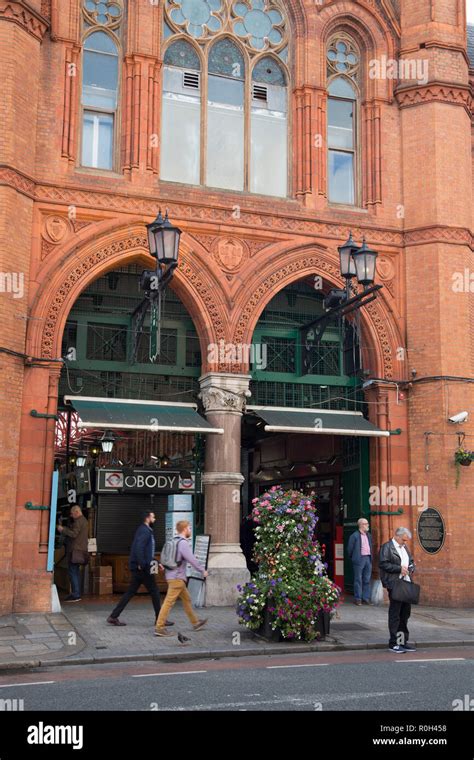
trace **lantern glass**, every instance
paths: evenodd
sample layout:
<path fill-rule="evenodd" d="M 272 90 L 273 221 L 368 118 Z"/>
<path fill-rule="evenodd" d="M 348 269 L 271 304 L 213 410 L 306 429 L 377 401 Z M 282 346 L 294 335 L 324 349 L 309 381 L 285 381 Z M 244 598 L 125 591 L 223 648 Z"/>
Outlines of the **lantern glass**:
<path fill-rule="evenodd" d="M 177 262 L 178 258 L 179 245 L 181 230 L 170 223 L 167 214 L 164 220 L 160 211 L 156 220 L 147 226 L 150 254 L 156 258 L 159 263 L 166 264 Z"/>
<path fill-rule="evenodd" d="M 340 259 L 340 267 L 342 278 L 349 279 L 357 275 L 353 255 L 358 250 L 358 246 L 355 243 L 352 237 L 352 233 L 350 233 L 349 238 L 346 243 L 338 248 Z"/>
<path fill-rule="evenodd" d="M 115 440 L 115 436 L 110 431 L 106 431 L 103 436 L 101 440 L 101 445 L 103 453 L 109 453 L 112 451 Z"/>
<path fill-rule="evenodd" d="M 368 248 L 365 239 L 362 246 L 354 255 L 357 277 L 359 283 L 365 286 L 372 284 L 375 279 L 375 275 L 376 261 L 378 254 L 376 251 Z"/>
<path fill-rule="evenodd" d="M 77 454 L 76 461 L 76 466 L 80 468 L 84 467 L 86 463 L 87 457 L 87 452 L 85 451 L 80 450 Z"/>

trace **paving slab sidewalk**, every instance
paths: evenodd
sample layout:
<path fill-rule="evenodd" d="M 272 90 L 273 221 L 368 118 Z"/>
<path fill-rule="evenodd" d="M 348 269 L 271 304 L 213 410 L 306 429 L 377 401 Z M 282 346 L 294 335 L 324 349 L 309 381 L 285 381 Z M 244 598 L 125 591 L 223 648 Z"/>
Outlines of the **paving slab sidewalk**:
<path fill-rule="evenodd" d="M 0 671 L 63 664 L 85 664 L 141 660 L 187 660 L 197 658 L 270 654 L 313 651 L 352 650 L 372 648 L 386 648 L 388 639 L 387 621 L 388 605 L 356 607 L 348 597 L 331 622 L 331 632 L 324 642 L 291 642 L 273 643 L 263 640 L 239 625 L 234 609 L 230 607 L 203 608 L 198 614 L 209 619 L 207 626 L 198 632 L 193 631 L 179 604 L 174 608 L 171 618 L 175 621 L 175 627 L 168 629 L 175 634 L 180 631 L 191 640 L 182 646 L 175 635 L 165 640 L 154 636 L 154 612 L 148 597 L 134 597 L 120 618 L 128 624 L 123 627 L 109 626 L 105 620 L 119 597 L 89 598 L 73 605 L 63 604 L 61 614 L 20 614 L 0 617 Z M 427 647 L 474 645 L 474 610 L 421 607 L 413 608 L 409 624 L 411 642 Z"/>

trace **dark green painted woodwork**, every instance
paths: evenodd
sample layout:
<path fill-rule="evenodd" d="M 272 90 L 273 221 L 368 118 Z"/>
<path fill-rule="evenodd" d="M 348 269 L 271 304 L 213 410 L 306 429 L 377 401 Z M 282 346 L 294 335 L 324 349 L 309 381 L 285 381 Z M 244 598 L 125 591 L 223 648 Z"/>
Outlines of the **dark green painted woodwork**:
<path fill-rule="evenodd" d="M 344 440 L 344 452 L 343 469 L 341 480 L 343 502 L 345 506 L 344 529 L 344 568 L 345 590 L 351 592 L 353 588 L 353 565 L 346 553 L 348 538 L 357 528 L 357 520 L 361 517 L 367 518 L 370 524 L 369 507 L 369 440 L 362 438 L 353 438 Z"/>

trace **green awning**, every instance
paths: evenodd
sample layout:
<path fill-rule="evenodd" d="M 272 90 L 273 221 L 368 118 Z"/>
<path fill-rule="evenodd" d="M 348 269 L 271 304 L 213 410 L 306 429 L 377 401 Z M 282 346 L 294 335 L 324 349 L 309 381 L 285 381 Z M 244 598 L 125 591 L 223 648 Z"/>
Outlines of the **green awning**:
<path fill-rule="evenodd" d="M 223 429 L 214 427 L 197 412 L 196 404 L 180 403 L 173 404 L 148 400 L 142 400 L 71 396 L 65 396 L 64 400 L 73 407 L 80 417 L 79 427 L 90 428 L 134 430 L 166 431 L 196 433 L 212 433 L 223 434 Z"/>
<path fill-rule="evenodd" d="M 253 413 L 266 423 L 264 428 L 266 432 L 296 433 L 359 436 L 382 437 L 389 437 L 391 432 L 381 430 L 364 418 L 361 412 L 353 412 L 313 409 L 299 409 L 279 407 L 246 406 L 247 413 Z"/>

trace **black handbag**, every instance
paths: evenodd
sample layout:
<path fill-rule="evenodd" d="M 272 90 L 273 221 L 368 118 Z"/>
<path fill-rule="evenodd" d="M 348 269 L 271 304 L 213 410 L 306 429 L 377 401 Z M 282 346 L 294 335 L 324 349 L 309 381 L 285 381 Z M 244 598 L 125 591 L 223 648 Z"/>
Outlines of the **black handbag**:
<path fill-rule="evenodd" d="M 415 605 L 419 603 L 420 593 L 420 586 L 413 582 L 408 582 L 398 578 L 394 583 L 390 591 L 390 598 L 398 602 L 403 602 Z"/>

